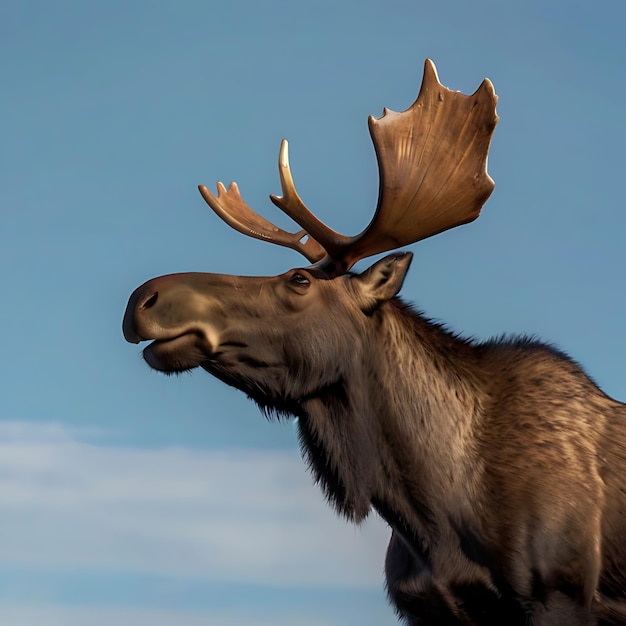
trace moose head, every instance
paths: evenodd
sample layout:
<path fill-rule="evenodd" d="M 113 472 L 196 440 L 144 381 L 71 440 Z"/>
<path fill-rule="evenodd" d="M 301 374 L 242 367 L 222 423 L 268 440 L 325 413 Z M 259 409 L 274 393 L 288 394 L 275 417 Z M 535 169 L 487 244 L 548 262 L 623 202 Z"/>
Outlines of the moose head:
<path fill-rule="evenodd" d="M 297 250 L 313 265 L 272 278 L 234 277 L 192 273 L 160 277 L 144 284 L 131 297 L 124 320 L 124 335 L 129 342 L 154 341 L 144 351 L 145 360 L 156 370 L 175 372 L 201 366 L 234 386 L 241 377 L 246 379 L 278 362 L 286 365 L 276 351 L 287 343 L 278 333 L 298 334 L 298 324 L 328 326 L 317 313 L 323 308 L 336 320 L 351 319 L 350 308 L 372 311 L 378 302 L 395 297 L 410 262 L 410 255 L 394 254 L 358 277 L 349 273 L 350 268 L 361 259 L 408 245 L 475 219 L 495 186 L 486 169 L 488 148 L 498 119 L 494 109 L 498 99 L 488 78 L 471 97 L 447 89 L 439 82 L 434 64 L 427 59 L 419 97 L 408 110 L 398 113 L 385 108 L 381 119 L 368 118 L 380 170 L 379 202 L 371 223 L 361 234 L 350 237 L 335 232 L 312 214 L 297 193 L 290 170 L 287 140 L 282 141 L 278 164 L 283 196 L 270 195 L 271 200 L 302 228 L 296 233 L 288 233 L 261 217 L 244 202 L 234 181 L 227 189 L 219 182 L 217 196 L 202 184 L 198 189 L 211 208 L 228 224 L 243 234 Z M 272 379 L 271 398 L 286 396 L 296 367 L 288 366 L 280 383 Z M 267 371 L 252 389 L 243 389 L 260 400 L 256 387 L 268 386 Z M 255 301 L 253 312 L 240 305 L 242 293 Z M 333 358 L 340 362 L 346 355 L 336 354 Z"/>

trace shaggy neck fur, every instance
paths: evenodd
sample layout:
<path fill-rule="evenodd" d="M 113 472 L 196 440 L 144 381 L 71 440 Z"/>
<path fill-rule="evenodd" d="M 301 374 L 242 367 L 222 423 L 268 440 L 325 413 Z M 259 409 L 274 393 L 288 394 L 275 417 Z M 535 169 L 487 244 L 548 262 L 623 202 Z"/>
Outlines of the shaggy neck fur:
<path fill-rule="evenodd" d="M 421 554 L 429 550 L 429 538 L 442 534 L 449 513 L 469 502 L 468 494 L 480 466 L 471 448 L 480 405 L 476 382 L 470 366 L 475 351 L 470 345 L 425 320 L 397 300 L 382 305 L 369 319 L 371 329 L 361 346 L 356 347 L 350 376 L 302 403 L 299 424 L 301 443 L 312 470 L 332 503 L 347 517 L 357 522 L 365 518 L 372 504 Z"/>

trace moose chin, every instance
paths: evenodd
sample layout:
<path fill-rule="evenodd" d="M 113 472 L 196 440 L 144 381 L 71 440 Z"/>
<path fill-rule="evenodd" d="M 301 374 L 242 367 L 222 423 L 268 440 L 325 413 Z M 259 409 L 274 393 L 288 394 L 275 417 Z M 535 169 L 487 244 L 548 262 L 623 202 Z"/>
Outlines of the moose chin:
<path fill-rule="evenodd" d="M 270 199 L 302 228 L 296 233 L 285 232 L 258 215 L 243 201 L 235 182 L 227 189 L 219 182 L 217 196 L 201 185 L 201 195 L 220 217 L 242 233 L 300 251 L 310 264 L 273 277 L 241 277 L 201 273 L 173 274 L 149 280 L 131 295 L 123 322 L 124 337 L 133 344 L 150 340 L 143 357 L 154 369 L 171 374 L 199 367 L 244 392 L 265 410 L 296 416 L 302 451 L 315 477 L 338 512 L 358 524 L 373 508 L 392 528 L 385 566 L 387 593 L 399 617 L 408 625 L 591 626 L 626 624 L 626 406 L 604 394 L 572 359 L 550 346 L 523 337 L 479 343 L 460 338 L 416 312 L 398 296 L 411 262 L 412 253 L 392 251 L 475 219 L 494 188 L 486 166 L 490 139 L 497 123 L 496 96 L 488 79 L 469 97 L 441 86 L 432 62 L 427 59 L 419 98 L 401 114 L 385 109 L 381 119 L 368 119 L 380 170 L 379 200 L 373 219 L 362 234 L 349 238 L 332 230 L 311 213 L 295 191 L 284 140 L 278 157 L 283 196 Z M 357 261 L 383 252 L 392 252 L 361 273 L 350 271 Z"/>

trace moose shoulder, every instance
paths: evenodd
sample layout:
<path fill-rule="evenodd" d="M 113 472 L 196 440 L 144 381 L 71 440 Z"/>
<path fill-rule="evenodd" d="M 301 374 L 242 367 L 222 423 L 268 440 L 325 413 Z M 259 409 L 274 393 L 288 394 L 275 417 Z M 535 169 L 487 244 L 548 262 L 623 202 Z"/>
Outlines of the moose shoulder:
<path fill-rule="evenodd" d="M 400 617 L 409 625 L 487 624 L 586 625 L 626 624 L 626 406 L 606 396 L 571 359 L 547 345 L 523 339 L 474 343 L 455 336 L 415 312 L 397 297 L 413 255 L 393 252 L 359 275 L 348 270 L 359 259 L 411 243 L 475 218 L 494 186 L 486 171 L 487 149 L 496 122 L 494 90 L 486 80 L 472 97 L 449 91 L 438 82 L 433 64 L 427 61 L 420 95 L 409 110 L 369 120 L 381 171 L 381 188 L 375 218 L 362 234 L 352 238 L 335 233 L 309 212 L 295 191 L 283 142 L 279 164 L 284 197 L 272 199 L 303 228 L 290 234 L 265 221 L 244 203 L 235 184 L 227 190 L 220 185 L 217 197 L 202 186 L 202 195 L 222 218 L 241 232 L 300 250 L 313 265 L 273 277 L 240 277 L 199 273 L 168 275 L 148 281 L 132 293 L 122 325 L 128 342 L 153 341 L 144 350 L 144 359 L 158 371 L 177 372 L 199 367 L 246 393 L 264 409 L 297 416 L 302 450 L 314 473 L 338 511 L 358 523 L 374 508 L 393 528 L 385 565 L 388 593 Z"/>

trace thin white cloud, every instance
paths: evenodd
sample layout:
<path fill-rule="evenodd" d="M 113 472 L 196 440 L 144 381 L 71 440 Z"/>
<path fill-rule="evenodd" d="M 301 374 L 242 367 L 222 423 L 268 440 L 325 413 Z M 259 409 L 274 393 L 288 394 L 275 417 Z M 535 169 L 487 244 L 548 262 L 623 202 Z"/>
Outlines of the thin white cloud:
<path fill-rule="evenodd" d="M 106 607 L 88 607 L 54 606 L 28 607 L 16 605 L 14 606 L 0 606 L 0 623 L 12 626 L 102 626 L 120 625 L 145 626 L 268 626 L 269 622 L 264 619 L 258 619 L 247 613 L 220 613 L 132 609 L 113 609 Z M 304 618 L 300 615 L 285 615 L 272 618 L 271 626 L 339 626 L 339 622 Z"/>
<path fill-rule="evenodd" d="M 384 553 L 389 531 L 382 522 L 372 519 L 359 529 L 335 517 L 306 472 L 303 463 L 296 452 L 242 450 L 226 452 L 176 448 L 146 449 L 101 445 L 57 424 L 0 422 L 0 515 L 3 522 L 0 547 L 4 565 L 16 564 L 22 567 L 134 572 L 282 586 L 381 586 Z"/>

